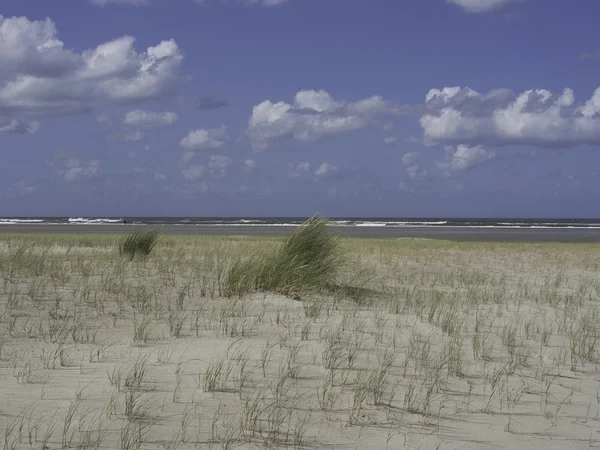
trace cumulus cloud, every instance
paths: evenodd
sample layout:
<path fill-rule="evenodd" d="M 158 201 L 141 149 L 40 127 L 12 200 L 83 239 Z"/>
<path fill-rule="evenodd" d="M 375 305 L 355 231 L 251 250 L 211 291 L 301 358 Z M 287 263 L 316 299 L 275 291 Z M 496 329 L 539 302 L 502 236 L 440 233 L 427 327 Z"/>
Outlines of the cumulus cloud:
<path fill-rule="evenodd" d="M 566 88 L 561 94 L 556 94 L 544 89 L 529 90 L 517 95 L 507 90 L 496 90 L 486 94 L 481 94 L 468 88 L 457 88 L 432 89 L 426 96 L 426 112 L 419 121 L 423 129 L 425 142 L 432 143 L 479 145 L 528 145 L 538 147 L 561 147 L 588 144 L 596 144 L 600 142 L 600 88 L 584 103 L 576 105 L 573 89 Z"/>
<path fill-rule="evenodd" d="M 456 172 L 463 172 L 482 165 L 495 158 L 495 152 L 487 149 L 480 145 L 474 146 L 460 145 L 455 148 L 449 147 L 447 150 L 447 158 L 443 161 L 437 162 L 438 167 L 446 171 L 446 176 Z"/>
<path fill-rule="evenodd" d="M 21 134 L 31 134 L 35 133 L 39 130 L 40 126 L 39 122 L 35 121 L 31 121 L 20 119 L 12 119 L 4 118 L 0 117 L 0 132 L 12 133 Z"/>
<path fill-rule="evenodd" d="M 312 178 L 316 181 L 320 180 L 329 179 L 335 176 L 339 172 L 337 166 L 324 162 L 315 168 L 308 162 L 303 162 L 296 165 L 290 165 L 290 170 L 289 174 L 290 178 Z"/>
<path fill-rule="evenodd" d="M 223 176 L 227 173 L 227 169 L 234 163 L 233 159 L 225 156 L 219 155 L 211 155 L 208 164 L 208 170 L 211 175 Z"/>
<path fill-rule="evenodd" d="M 393 145 L 397 143 L 398 139 L 397 137 L 385 137 L 384 139 L 384 143 L 387 145 Z"/>
<path fill-rule="evenodd" d="M 138 109 L 130 111 L 126 114 L 123 122 L 125 125 L 141 127 L 159 127 L 173 125 L 178 121 L 178 115 L 173 112 L 150 112 Z"/>
<path fill-rule="evenodd" d="M 292 105 L 282 102 L 274 103 L 267 100 L 258 105 L 254 106 L 252 115 L 249 121 L 248 134 L 252 142 L 253 148 L 258 151 L 266 149 L 274 142 L 286 139 L 294 139 L 305 142 L 319 141 L 336 135 L 367 128 L 372 125 L 377 117 L 402 114 L 402 109 L 391 102 L 377 96 L 355 102 L 338 101 L 325 91 L 308 90 L 298 92 Z"/>
<path fill-rule="evenodd" d="M 428 176 L 427 170 L 421 168 L 419 163 L 421 156 L 420 152 L 410 152 L 405 154 L 402 158 L 402 162 L 405 166 L 405 170 L 409 178 L 414 179 L 420 178 L 424 178 Z"/>
<path fill-rule="evenodd" d="M 310 163 L 308 162 L 302 162 L 295 166 L 290 166 L 290 178 L 299 178 L 306 175 L 306 174 L 310 173 L 311 167 Z"/>
<path fill-rule="evenodd" d="M 320 179 L 330 178 L 338 172 L 338 168 L 335 166 L 331 164 L 324 162 L 315 170 L 314 174 L 315 178 Z"/>
<path fill-rule="evenodd" d="M 191 181 L 195 181 L 200 179 L 204 177 L 206 173 L 205 167 L 201 165 L 194 165 L 187 167 L 182 170 L 182 174 L 185 180 Z"/>
<path fill-rule="evenodd" d="M 242 161 L 236 160 L 229 157 L 221 155 L 211 155 L 206 165 L 192 165 L 182 168 L 182 174 L 185 180 L 194 181 L 205 178 L 213 178 L 222 177 L 228 174 L 232 170 L 242 170 L 246 171 L 247 167 L 253 164 L 248 162 L 253 160 Z"/>
<path fill-rule="evenodd" d="M 183 56 L 174 40 L 166 40 L 141 52 L 134 50 L 134 37 L 124 36 L 79 53 L 66 49 L 52 20 L 32 21 L 25 17 L 6 18 L 0 15 L 0 115 L 14 118 L 55 114 L 71 114 L 87 111 L 100 101 L 111 101 L 134 102 L 158 98 L 172 91 L 182 79 L 179 72 Z"/>
<path fill-rule="evenodd" d="M 412 165 L 416 164 L 419 160 L 421 155 L 420 152 L 410 152 L 403 155 L 402 160 L 403 164 L 408 165 Z"/>
<path fill-rule="evenodd" d="M 71 183 L 95 181 L 103 177 L 103 163 L 98 160 L 83 160 L 83 161 L 76 157 L 61 157 L 56 158 L 52 164 L 55 169 L 57 174 L 63 178 L 67 182 Z"/>
<path fill-rule="evenodd" d="M 222 127 L 210 129 L 200 129 L 192 131 L 184 138 L 180 142 L 180 146 L 189 151 L 216 149 L 220 148 L 224 145 L 227 138 L 226 134 L 227 130 L 226 126 L 222 125 Z"/>
<path fill-rule="evenodd" d="M 198 109 L 207 110 L 211 110 L 223 108 L 230 106 L 230 101 L 209 95 L 205 96 L 198 96 L 196 99 L 196 105 Z"/>
<path fill-rule="evenodd" d="M 462 8 L 467 12 L 472 13 L 483 13 L 491 11 L 507 5 L 513 3 L 521 2 L 525 0 L 447 0 L 447 3 L 454 4 Z"/>
<path fill-rule="evenodd" d="M 138 142 L 142 140 L 144 136 L 144 133 L 140 131 L 134 131 L 132 132 L 126 133 L 123 137 L 124 142 L 125 141 L 134 142 Z"/>
<path fill-rule="evenodd" d="M 244 171 L 248 172 L 252 172 L 257 166 L 256 160 L 248 159 L 244 161 L 244 165 L 243 167 Z"/>

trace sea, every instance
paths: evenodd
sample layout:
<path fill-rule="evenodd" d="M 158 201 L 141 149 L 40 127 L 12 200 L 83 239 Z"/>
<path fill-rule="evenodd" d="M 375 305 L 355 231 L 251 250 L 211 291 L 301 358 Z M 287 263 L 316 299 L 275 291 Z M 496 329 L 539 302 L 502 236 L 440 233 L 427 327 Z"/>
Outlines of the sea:
<path fill-rule="evenodd" d="M 480 228 L 575 229 L 600 229 L 600 219 L 502 218 L 362 218 L 341 217 L 337 218 L 329 218 L 329 225 L 336 227 L 359 227 L 400 228 Z M 221 227 L 225 226 L 248 227 L 296 227 L 307 219 L 303 217 L 127 217 L 2 217 L 0 221 L 0 225 L 70 225 L 74 226 L 99 225 L 114 225 L 179 226 L 202 226 Z"/>

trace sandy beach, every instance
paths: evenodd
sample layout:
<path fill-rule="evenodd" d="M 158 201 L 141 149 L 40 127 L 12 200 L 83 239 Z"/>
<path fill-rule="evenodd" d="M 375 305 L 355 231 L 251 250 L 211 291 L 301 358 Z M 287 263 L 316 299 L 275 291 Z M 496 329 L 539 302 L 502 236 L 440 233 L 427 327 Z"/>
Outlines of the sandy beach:
<path fill-rule="evenodd" d="M 293 295 L 253 291 L 231 295 L 231 268 L 248 257 L 280 248 L 281 237 L 191 235 L 169 228 L 148 258 L 130 260 L 119 254 L 118 243 L 124 227 L 31 227 L 21 234 L 0 233 L 0 428 L 5 448 L 136 448 L 445 449 L 482 449 L 505 448 L 583 449 L 600 445 L 600 404 L 598 308 L 600 245 L 565 243 L 521 243 L 342 237 L 338 243 L 346 261 L 331 292 L 299 291 Z M 91 233 L 99 228 L 106 234 Z"/>
<path fill-rule="evenodd" d="M 436 227 L 354 227 L 332 226 L 331 230 L 333 234 L 341 236 L 360 237 L 417 238 L 469 241 L 496 242 L 600 242 L 600 229 L 546 228 L 508 228 Z M 290 226 L 210 226 L 162 225 L 158 227 L 165 235 L 210 236 L 283 236 L 290 234 L 295 228 Z M 73 225 L 51 224 L 21 224 L 17 225 L 0 225 L 0 234 L 30 233 L 41 234 L 124 234 L 132 231 L 133 225 Z"/>

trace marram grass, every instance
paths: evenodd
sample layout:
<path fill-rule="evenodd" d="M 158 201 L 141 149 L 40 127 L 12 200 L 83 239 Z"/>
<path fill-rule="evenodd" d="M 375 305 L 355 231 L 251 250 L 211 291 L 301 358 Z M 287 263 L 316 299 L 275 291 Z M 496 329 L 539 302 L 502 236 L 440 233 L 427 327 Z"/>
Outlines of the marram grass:
<path fill-rule="evenodd" d="M 321 296 L 301 291 L 303 304 L 278 295 L 254 295 L 243 298 L 220 298 L 231 266 L 239 277 L 229 282 L 258 290 L 257 277 L 275 261 L 286 262 L 284 239 L 260 237 L 165 236 L 148 258 L 125 263 L 117 249 L 124 236 L 0 235 L 0 365 L 4 366 L 0 400 L 0 426 L 5 448 L 191 448 L 195 446 L 226 448 L 417 448 L 460 447 L 475 441 L 498 447 L 561 449 L 567 441 L 572 448 L 588 448 L 599 440 L 589 432 L 598 415 L 600 332 L 600 246 L 596 244 L 517 244 L 401 239 L 339 238 L 341 266 Z M 271 277 L 285 282 L 284 287 L 307 278 Z"/>
<path fill-rule="evenodd" d="M 226 284 L 226 292 L 229 296 L 242 295 L 252 290 L 266 292 L 276 292 L 291 296 L 298 297 L 303 292 L 323 289 L 332 284 L 343 262 L 337 240 L 329 231 L 327 227 L 327 219 L 314 216 L 301 225 L 285 240 L 283 244 L 271 252 L 260 255 L 255 255 L 245 260 L 236 261 L 230 268 Z"/>
<path fill-rule="evenodd" d="M 147 231 L 136 231 L 129 234 L 124 237 L 119 244 L 119 253 L 123 256 L 129 257 L 132 261 L 136 257 L 147 257 L 152 251 L 157 244 L 160 233 L 157 229 L 152 229 Z"/>

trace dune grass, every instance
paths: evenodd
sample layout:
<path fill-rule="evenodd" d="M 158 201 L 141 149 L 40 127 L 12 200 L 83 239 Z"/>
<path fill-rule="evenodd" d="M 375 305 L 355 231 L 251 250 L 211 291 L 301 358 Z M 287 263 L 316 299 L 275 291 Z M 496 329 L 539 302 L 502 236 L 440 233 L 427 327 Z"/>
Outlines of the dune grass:
<path fill-rule="evenodd" d="M 258 291 L 257 277 L 268 258 L 302 269 L 301 257 L 322 247 L 318 238 L 303 246 L 287 244 L 292 238 L 224 236 L 164 236 L 149 258 L 127 260 L 119 255 L 115 236 L 0 236 L 0 429 L 4 448 L 78 448 L 82 449 L 151 448 L 191 449 L 226 448 L 352 449 L 541 448 L 551 450 L 600 446 L 597 430 L 600 419 L 600 330 L 597 325 L 600 318 L 599 244 L 521 244 L 400 239 L 338 238 L 333 255 L 341 260 L 339 268 L 310 286 L 298 281 L 311 275 L 296 275 L 282 285 L 300 284 L 303 303 L 279 294 L 253 292 L 248 296 L 222 298 L 233 272 L 242 275 L 236 282 Z M 247 271 L 229 269 L 253 261 Z M 352 295 L 364 297 L 362 302 L 345 298 Z M 316 263 L 308 256 L 303 264 Z"/>
<path fill-rule="evenodd" d="M 225 290 L 228 296 L 243 295 L 251 291 L 274 292 L 298 298 L 305 292 L 322 290 L 335 282 L 335 278 L 344 262 L 337 240 L 329 231 L 327 227 L 328 219 L 313 216 L 299 227 L 278 247 L 268 252 L 258 255 L 253 255 L 247 259 L 234 262 L 229 271 Z"/>
<path fill-rule="evenodd" d="M 125 256 L 132 260 L 136 257 L 146 257 L 150 254 L 157 244 L 160 236 L 159 230 L 155 229 L 141 231 L 137 230 L 125 236 L 119 244 L 119 253 L 123 256 Z"/>

